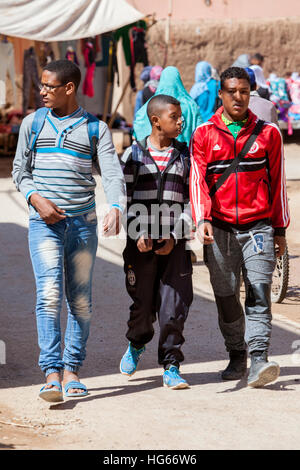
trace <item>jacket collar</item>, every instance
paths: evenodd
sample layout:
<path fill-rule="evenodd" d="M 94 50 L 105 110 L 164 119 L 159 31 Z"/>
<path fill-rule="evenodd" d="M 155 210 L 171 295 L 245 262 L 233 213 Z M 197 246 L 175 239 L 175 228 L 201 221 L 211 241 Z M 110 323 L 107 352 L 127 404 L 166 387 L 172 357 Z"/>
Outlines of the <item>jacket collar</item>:
<path fill-rule="evenodd" d="M 219 128 L 225 131 L 230 133 L 230 132 L 221 117 L 224 110 L 224 106 L 221 106 L 211 118 L 210 121 L 211 121 Z M 248 131 L 253 129 L 258 119 L 256 115 L 248 108 L 248 119 L 241 131 L 241 133 L 247 131 L 248 133 Z"/>
<path fill-rule="evenodd" d="M 183 150 L 187 148 L 187 144 L 184 142 L 179 142 L 178 140 L 174 139 L 173 139 L 172 143 L 172 147 L 174 147 L 179 153 L 183 152 Z M 147 137 L 140 141 L 137 141 L 137 145 L 145 152 L 147 151 L 147 140 L 149 136 L 147 136 Z"/>

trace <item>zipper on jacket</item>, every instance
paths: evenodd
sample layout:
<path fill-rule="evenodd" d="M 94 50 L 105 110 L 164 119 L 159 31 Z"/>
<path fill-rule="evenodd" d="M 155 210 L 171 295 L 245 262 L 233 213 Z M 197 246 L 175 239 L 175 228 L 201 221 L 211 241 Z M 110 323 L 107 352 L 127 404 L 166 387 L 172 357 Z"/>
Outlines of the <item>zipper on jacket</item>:
<path fill-rule="evenodd" d="M 163 200 L 163 191 L 164 187 L 163 184 L 164 176 L 169 168 L 176 160 L 180 154 L 180 152 L 175 148 L 174 148 L 171 156 L 168 162 L 166 167 L 161 174 L 159 193 L 159 203 L 161 204 Z"/>
<path fill-rule="evenodd" d="M 235 171 L 236 179 L 236 224 L 238 224 L 238 167 Z M 232 136 L 231 132 L 226 130 L 219 127 L 214 123 L 218 129 L 219 130 L 223 132 Z M 236 138 L 235 140 L 234 138 L 234 158 L 236 158 Z"/>
<path fill-rule="evenodd" d="M 238 166 L 235 171 L 236 175 L 236 224 L 238 224 Z M 236 139 L 234 142 L 234 158 L 236 158 Z"/>
<path fill-rule="evenodd" d="M 157 171 L 157 184 L 158 198 L 160 201 L 160 197 L 162 182 L 162 176 L 161 172 L 158 167 L 156 162 L 151 155 L 151 154 L 148 149 L 143 149 L 145 150 L 147 155 L 153 162 L 156 167 Z"/>
<path fill-rule="evenodd" d="M 150 158 L 156 167 L 157 168 L 158 180 L 157 187 L 159 204 L 161 204 L 163 199 L 162 197 L 163 193 L 163 183 L 164 175 L 169 167 L 173 164 L 180 154 L 180 151 L 176 148 L 174 146 L 172 154 L 170 158 L 166 167 L 163 172 L 160 171 L 158 167 L 156 162 L 151 155 L 151 154 L 148 149 L 143 147 L 140 144 L 139 146 L 144 153 Z"/>

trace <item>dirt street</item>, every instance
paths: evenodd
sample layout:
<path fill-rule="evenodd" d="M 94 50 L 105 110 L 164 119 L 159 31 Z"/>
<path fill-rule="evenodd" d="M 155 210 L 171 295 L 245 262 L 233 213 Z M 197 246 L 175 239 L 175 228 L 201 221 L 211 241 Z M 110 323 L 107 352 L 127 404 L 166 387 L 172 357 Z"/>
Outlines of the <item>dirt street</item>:
<path fill-rule="evenodd" d="M 157 364 L 157 333 L 143 356 L 137 373 L 129 381 L 119 373 L 119 361 L 127 346 L 125 335 L 130 301 L 125 290 L 121 255 L 124 242 L 121 238 L 106 240 L 100 238 L 93 283 L 93 317 L 86 361 L 79 376 L 89 389 L 89 396 L 80 399 L 68 398 L 61 404 L 50 405 L 38 398 L 38 392 L 43 384 L 43 377 L 37 365 L 38 351 L 34 309 L 35 305 L 34 280 L 27 245 L 27 208 L 22 196 L 15 189 L 9 176 L 11 160 L 0 159 L 1 194 L 0 235 L 0 311 L 1 315 L 0 348 L 5 346 L 5 358 L 0 365 L 0 449 L 122 449 L 187 449 L 191 450 L 212 449 L 299 449 L 300 435 L 299 425 L 300 347 L 300 263 L 300 220 L 298 215 L 300 200 L 300 159 L 299 146 L 296 140 L 285 144 L 289 196 L 292 221 L 287 236 L 290 254 L 290 278 L 288 292 L 283 304 L 273 304 L 273 332 L 270 356 L 281 365 L 281 374 L 277 382 L 262 389 L 247 388 L 246 378 L 240 381 L 222 382 L 220 372 L 227 365 L 227 357 L 217 323 L 217 316 L 207 271 L 203 264 L 200 244 L 194 242 L 193 247 L 197 254 L 197 262 L 194 266 L 194 299 L 185 328 L 184 362 L 180 370 L 192 387 L 187 390 L 171 391 L 162 387 L 162 370 Z M 103 201 L 103 193 L 100 184 L 97 192 L 98 214 Z M 65 308 L 62 315 L 63 328 L 66 319 Z"/>

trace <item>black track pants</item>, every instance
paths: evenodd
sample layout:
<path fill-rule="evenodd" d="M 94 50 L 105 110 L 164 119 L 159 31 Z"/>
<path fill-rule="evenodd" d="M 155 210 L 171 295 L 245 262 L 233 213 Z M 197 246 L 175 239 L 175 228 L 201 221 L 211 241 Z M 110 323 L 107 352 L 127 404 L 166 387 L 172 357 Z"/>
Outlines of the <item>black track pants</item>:
<path fill-rule="evenodd" d="M 124 270 L 126 274 L 126 288 L 134 303 L 130 307 L 130 315 L 126 337 L 136 347 L 140 347 L 152 340 L 154 333 L 153 325 L 157 313 L 160 329 L 158 352 L 158 362 L 163 365 L 172 364 L 178 365 L 184 358 L 181 347 L 184 342 L 183 332 L 184 326 L 193 297 L 192 280 L 192 268 L 190 251 L 185 249 L 185 240 L 180 240 L 169 255 L 156 255 L 153 251 L 146 253 L 141 253 L 138 249 L 135 242 L 128 237 L 126 248 L 123 253 L 124 261 Z"/>

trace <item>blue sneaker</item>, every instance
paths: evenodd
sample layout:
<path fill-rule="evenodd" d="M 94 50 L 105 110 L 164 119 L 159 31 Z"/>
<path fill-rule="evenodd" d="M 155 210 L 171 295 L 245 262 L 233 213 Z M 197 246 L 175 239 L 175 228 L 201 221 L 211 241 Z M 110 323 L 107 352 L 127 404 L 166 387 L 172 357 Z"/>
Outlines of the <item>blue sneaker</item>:
<path fill-rule="evenodd" d="M 145 350 L 145 346 L 139 349 L 134 348 L 131 344 L 130 342 L 129 345 L 126 351 L 121 360 L 120 365 L 120 372 L 124 375 L 130 376 L 134 374 L 136 371 L 138 363 L 139 360 L 141 355 Z"/>
<path fill-rule="evenodd" d="M 163 375 L 163 385 L 171 389 L 180 389 L 189 388 L 189 385 L 186 380 L 185 380 L 181 377 L 179 373 L 179 369 L 176 366 L 172 365 L 169 369 L 165 370 L 164 374 Z"/>

